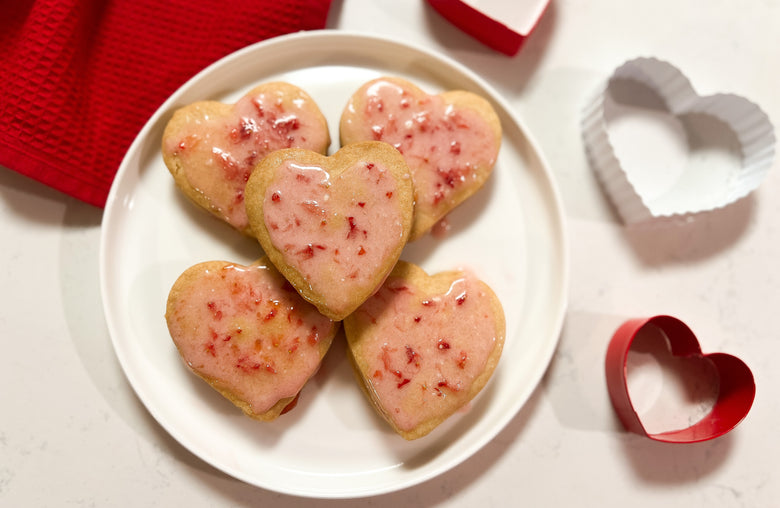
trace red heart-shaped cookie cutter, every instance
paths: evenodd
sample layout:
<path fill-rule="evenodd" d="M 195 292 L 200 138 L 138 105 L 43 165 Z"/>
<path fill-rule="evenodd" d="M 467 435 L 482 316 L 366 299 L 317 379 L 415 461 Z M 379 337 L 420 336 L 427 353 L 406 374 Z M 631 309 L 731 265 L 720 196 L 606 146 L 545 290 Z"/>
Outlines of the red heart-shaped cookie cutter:
<path fill-rule="evenodd" d="M 468 0 L 428 0 L 429 4 L 446 19 L 454 25 L 486 45 L 509 56 L 517 54 L 526 39 L 531 33 L 548 7 L 549 0 L 534 0 L 516 3 L 499 0 L 482 1 Z"/>
<path fill-rule="evenodd" d="M 752 373 L 745 363 L 738 358 L 724 353 L 703 354 L 698 339 L 686 324 L 676 318 L 664 314 L 655 317 L 631 319 L 622 324 L 613 335 L 606 354 L 606 381 L 611 401 L 623 425 L 629 430 L 657 441 L 673 443 L 691 443 L 709 440 L 727 433 L 744 419 L 751 407 L 755 396 L 755 385 Z M 688 428 L 657 433 L 647 432 L 631 400 L 626 379 L 628 354 L 635 337 L 644 327 L 657 327 L 667 336 L 672 355 L 676 357 L 699 357 L 711 362 L 717 373 L 720 382 L 718 395 L 710 413 Z"/>

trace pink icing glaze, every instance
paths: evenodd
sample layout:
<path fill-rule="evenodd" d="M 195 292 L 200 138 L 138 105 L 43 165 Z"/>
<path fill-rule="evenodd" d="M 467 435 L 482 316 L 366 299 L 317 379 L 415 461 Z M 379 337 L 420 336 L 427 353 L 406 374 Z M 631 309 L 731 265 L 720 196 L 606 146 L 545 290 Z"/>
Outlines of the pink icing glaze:
<path fill-rule="evenodd" d="M 301 166 L 293 161 L 287 161 L 279 170 L 272 183 L 268 185 L 264 199 L 264 220 L 272 243 L 283 255 L 285 262 L 298 270 L 313 290 L 320 294 L 329 295 L 328 302 L 331 309 L 338 312 L 353 305 L 355 289 L 369 287 L 371 293 L 383 280 L 375 280 L 376 269 L 404 240 L 403 219 L 398 196 L 394 193 L 397 185 L 389 170 L 379 163 L 358 162 L 334 178 L 323 168 L 312 166 Z"/>
<path fill-rule="evenodd" d="M 445 293 L 436 295 L 424 294 L 401 278 L 389 278 L 378 292 L 357 310 L 356 317 L 373 328 L 370 337 L 361 341 L 361 357 L 369 362 L 365 374 L 387 414 L 401 430 L 409 431 L 425 421 L 455 410 L 469 401 L 469 390 L 475 378 L 483 372 L 488 358 L 495 347 L 498 333 L 488 297 L 472 275 L 464 274 L 462 278 L 456 279 Z"/>
<path fill-rule="evenodd" d="M 489 171 L 497 159 L 497 149 L 493 132 L 488 123 L 473 110 L 456 108 L 445 103 L 441 97 L 427 95 L 418 99 L 398 84 L 383 80 L 378 80 L 366 89 L 365 108 L 361 117 L 354 109 L 354 105 L 350 103 L 351 113 L 361 119 L 357 124 L 352 120 L 348 121 L 350 129 L 361 128 L 361 138 L 385 141 L 396 147 L 405 157 L 413 173 L 417 207 L 427 211 L 443 206 L 454 191 L 478 178 L 478 170 Z"/>
<path fill-rule="evenodd" d="M 192 369 L 213 379 L 250 404 L 255 413 L 265 412 L 282 398 L 295 396 L 318 368 L 321 360 L 317 345 L 325 337 L 329 337 L 335 324 L 317 312 L 315 308 L 303 301 L 281 275 L 261 265 L 246 267 L 227 265 L 219 270 L 205 270 L 184 290 L 168 318 L 171 336 L 182 356 Z"/>
<path fill-rule="evenodd" d="M 278 91 L 274 93 L 263 92 L 242 97 L 234 106 L 231 112 L 224 116 L 210 116 L 192 112 L 186 128 L 178 137 L 166 140 L 165 150 L 179 157 L 189 182 L 195 189 L 206 197 L 224 220 L 238 229 L 244 229 L 248 224 L 244 203 L 244 188 L 255 164 L 273 150 L 294 147 L 318 150 L 326 143 L 328 134 L 315 111 L 302 99 L 284 101 L 285 93 Z"/>

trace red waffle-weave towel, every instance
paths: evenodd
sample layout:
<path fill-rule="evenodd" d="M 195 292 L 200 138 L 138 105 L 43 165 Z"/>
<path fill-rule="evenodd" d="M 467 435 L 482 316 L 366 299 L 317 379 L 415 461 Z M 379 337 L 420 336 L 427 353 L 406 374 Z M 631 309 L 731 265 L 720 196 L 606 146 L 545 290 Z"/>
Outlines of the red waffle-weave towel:
<path fill-rule="evenodd" d="M 324 28 L 331 0 L 17 0 L 10 0 L 0 3 L 0 164 L 33 178 L 88 203 L 103 207 L 115 174 L 127 149 L 146 121 L 171 93 L 205 66 L 238 49 L 258 41 L 294 31 Z"/>

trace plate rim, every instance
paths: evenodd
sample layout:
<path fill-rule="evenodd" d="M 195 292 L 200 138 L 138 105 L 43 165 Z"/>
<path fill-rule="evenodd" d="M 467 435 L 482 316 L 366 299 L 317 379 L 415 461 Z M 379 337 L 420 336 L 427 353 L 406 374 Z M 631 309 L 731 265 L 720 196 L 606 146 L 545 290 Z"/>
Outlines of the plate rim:
<path fill-rule="evenodd" d="M 101 223 L 99 255 L 99 276 L 103 312 L 112 346 L 124 374 L 139 399 L 155 420 L 168 434 L 193 454 L 216 469 L 248 484 L 279 493 L 307 498 L 338 499 L 358 498 L 389 493 L 415 486 L 438 476 L 467 460 L 496 437 L 526 404 L 547 370 L 558 345 L 568 304 L 570 272 L 570 256 L 565 212 L 560 192 L 549 165 L 536 140 L 502 95 L 472 70 L 447 55 L 422 46 L 380 35 L 345 30 L 324 29 L 291 33 L 257 42 L 233 52 L 205 67 L 176 89 L 157 109 L 139 131 L 125 154 L 112 182 Z M 343 44 L 351 40 L 366 40 L 393 47 L 399 47 L 438 61 L 452 68 L 490 94 L 490 98 L 509 116 L 538 160 L 539 168 L 543 173 L 545 186 L 551 200 L 550 207 L 559 230 L 554 235 L 560 249 L 560 288 L 554 292 L 560 302 L 550 328 L 556 334 L 543 351 L 543 361 L 534 376 L 527 395 L 511 410 L 505 412 L 506 416 L 489 436 L 474 442 L 449 463 L 397 484 L 347 492 L 342 491 L 314 492 L 277 489 L 224 465 L 218 465 L 193 449 L 190 443 L 183 442 L 181 435 L 168 427 L 155 408 L 150 407 L 128 366 L 123 350 L 116 337 L 120 334 L 109 305 L 110 293 L 107 254 L 112 233 L 106 226 L 112 223 L 112 216 L 121 208 L 118 204 L 124 175 L 129 171 L 133 157 L 143 145 L 150 132 L 181 96 L 207 76 L 224 66 L 260 51 L 282 47 L 308 40 L 317 41 L 318 39 L 335 40 Z"/>

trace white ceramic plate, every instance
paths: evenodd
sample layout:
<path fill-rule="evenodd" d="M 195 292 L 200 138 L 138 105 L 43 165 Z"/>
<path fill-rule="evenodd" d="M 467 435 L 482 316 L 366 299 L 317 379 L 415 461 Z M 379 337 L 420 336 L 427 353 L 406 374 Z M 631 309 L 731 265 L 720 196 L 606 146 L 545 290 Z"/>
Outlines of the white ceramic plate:
<path fill-rule="evenodd" d="M 568 263 L 562 208 L 550 172 L 533 141 L 505 103 L 487 84 L 456 62 L 418 48 L 380 38 L 334 31 L 320 31 L 295 34 L 252 45 L 223 59 L 198 74 L 167 100 L 138 135 L 119 169 L 106 206 L 101 241 L 100 272 L 105 314 L 116 353 L 132 386 L 157 421 L 185 447 L 215 467 L 250 484 L 285 493 L 309 497 L 342 498 L 372 495 L 408 487 L 443 473 L 464 460 L 490 441 L 515 415 L 538 384 L 556 347 L 566 302 Z M 332 132 L 331 153 L 338 148 L 338 119 L 348 98 L 363 82 L 380 75 L 396 75 L 410 79 L 430 93 L 456 88 L 474 91 L 491 100 L 500 115 L 505 133 L 497 166 L 487 186 L 450 215 L 451 231 L 445 238 L 427 237 L 407 246 L 401 258 L 419 264 L 430 273 L 461 267 L 471 268 L 497 292 L 507 317 L 507 339 L 501 363 L 488 385 L 466 410 L 458 413 L 426 437 L 410 443 L 395 435 L 370 407 L 354 379 L 345 356 L 344 340 L 337 340 L 317 375 L 305 386 L 295 410 L 271 423 L 252 421 L 185 368 L 170 339 L 163 316 L 168 291 L 181 272 L 197 262 L 220 259 L 247 264 L 263 254 L 258 245 L 182 199 L 161 159 L 161 132 L 176 107 L 207 98 L 231 103 L 259 82 L 284 79 L 305 89 L 324 111 Z"/>

